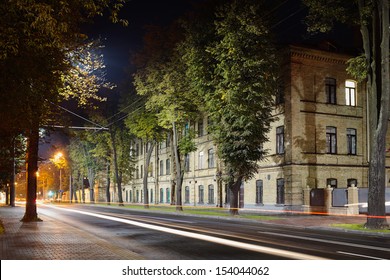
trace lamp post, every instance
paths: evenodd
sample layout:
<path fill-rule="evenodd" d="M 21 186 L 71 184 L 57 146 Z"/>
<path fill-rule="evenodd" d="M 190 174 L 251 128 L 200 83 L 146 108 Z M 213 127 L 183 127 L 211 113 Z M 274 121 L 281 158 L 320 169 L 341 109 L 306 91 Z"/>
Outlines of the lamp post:
<path fill-rule="evenodd" d="M 60 202 L 62 199 L 62 169 L 63 161 L 62 163 L 63 157 L 63 153 L 61 152 L 57 152 L 54 157 L 54 162 L 57 166 L 59 169 L 59 186 Z"/>

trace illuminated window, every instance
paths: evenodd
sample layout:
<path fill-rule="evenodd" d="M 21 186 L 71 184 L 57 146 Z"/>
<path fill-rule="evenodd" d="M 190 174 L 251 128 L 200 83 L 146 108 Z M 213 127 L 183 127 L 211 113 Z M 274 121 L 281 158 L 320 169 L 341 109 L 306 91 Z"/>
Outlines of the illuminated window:
<path fill-rule="evenodd" d="M 345 91 L 346 105 L 349 106 L 356 106 L 356 82 L 355 82 L 351 80 L 346 80 L 345 85 Z"/>

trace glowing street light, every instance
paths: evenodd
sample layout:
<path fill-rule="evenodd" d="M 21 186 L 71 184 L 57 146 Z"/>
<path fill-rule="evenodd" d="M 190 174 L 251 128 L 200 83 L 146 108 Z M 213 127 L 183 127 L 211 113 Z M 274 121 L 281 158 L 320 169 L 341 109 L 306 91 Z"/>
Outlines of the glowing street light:
<path fill-rule="evenodd" d="M 64 157 L 64 156 L 62 152 L 57 152 L 54 156 L 54 157 L 53 161 L 55 165 L 59 168 L 59 185 L 60 201 L 62 197 L 62 169 L 64 162 L 63 163 Z"/>

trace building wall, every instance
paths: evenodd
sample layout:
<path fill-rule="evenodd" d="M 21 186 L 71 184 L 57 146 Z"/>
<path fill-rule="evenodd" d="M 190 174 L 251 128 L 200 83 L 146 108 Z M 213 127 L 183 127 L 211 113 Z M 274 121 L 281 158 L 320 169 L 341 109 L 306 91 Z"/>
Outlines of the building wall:
<path fill-rule="evenodd" d="M 285 62 L 282 67 L 283 78 L 281 84 L 285 101 L 275 106 L 274 112 L 275 120 L 272 125 L 268 141 L 263 147 L 269 153 L 260 164 L 259 172 L 250 180 L 243 183 L 241 206 L 263 209 L 300 209 L 303 204 L 303 188 L 325 188 L 329 182 L 328 179 L 337 179 L 337 188 L 346 188 L 348 179 L 356 179 L 358 187 L 367 187 L 368 183 L 367 174 L 368 170 L 366 92 L 363 84 L 356 83 L 356 106 L 349 106 L 346 100 L 345 81 L 353 80 L 346 72 L 346 62 L 349 56 L 323 51 L 293 46 L 288 50 Z M 216 149 L 207 133 L 207 118 L 200 118 L 202 122 L 193 124 L 196 131 L 203 130 L 196 139 L 198 150 L 190 154 L 188 172 L 184 173 L 183 192 L 183 206 L 199 205 L 213 207 L 219 203 L 219 195 L 217 169 L 218 162 Z M 172 176 L 173 160 L 169 144 L 163 143 L 156 148 L 152 156 L 153 168 L 153 176 L 149 177 L 149 192 L 153 192 L 153 203 L 170 204 L 173 198 L 166 199 L 174 180 Z M 139 142 L 139 154 L 136 166 L 140 175 L 124 188 L 128 192 L 132 191 L 131 200 L 129 195 L 128 202 L 142 203 L 142 187 L 141 168 L 144 164 L 144 154 L 140 147 L 145 145 Z M 329 155 L 327 148 L 327 127 L 336 127 L 337 152 Z M 327 98 L 325 82 L 326 78 L 335 79 L 336 99 L 335 104 L 330 104 Z M 356 154 L 348 154 L 347 129 L 356 129 Z M 277 150 L 278 133 L 283 127 L 283 153 Z M 214 149 L 214 161 L 212 165 L 208 165 L 209 149 Z M 225 205 L 227 193 L 225 183 L 222 187 L 223 202 Z M 170 171 L 166 173 L 166 162 L 170 158 Z M 160 161 L 164 170 L 160 172 Z M 186 194 L 186 188 L 190 194 Z M 209 192 L 212 196 L 209 200 Z"/>

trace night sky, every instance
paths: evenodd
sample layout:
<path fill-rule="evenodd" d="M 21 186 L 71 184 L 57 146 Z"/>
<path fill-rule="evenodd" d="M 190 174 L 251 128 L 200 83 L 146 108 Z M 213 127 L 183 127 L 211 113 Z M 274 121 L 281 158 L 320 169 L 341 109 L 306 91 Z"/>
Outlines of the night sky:
<path fill-rule="evenodd" d="M 95 38 L 100 37 L 104 39 L 105 48 L 103 52 L 104 54 L 108 77 L 113 83 L 119 83 L 128 77 L 125 73 L 125 68 L 130 66 L 130 53 L 136 53 L 142 46 L 142 40 L 146 25 L 167 25 L 174 20 L 193 8 L 197 4 L 206 0 L 130 0 L 124 7 L 121 12 L 120 16 L 129 21 L 129 25 L 124 27 L 119 24 L 112 24 L 107 17 L 96 19 L 93 25 L 88 28 L 87 32 L 91 38 Z M 265 0 L 270 11 L 267 14 L 267 20 L 270 22 L 271 30 L 280 44 L 307 42 L 309 44 L 323 40 L 338 41 L 340 45 L 349 48 L 353 35 L 349 33 L 340 36 L 334 32 L 315 36 L 307 34 L 304 21 L 307 11 L 302 5 L 300 0 Z"/>
<path fill-rule="evenodd" d="M 105 46 L 103 52 L 107 75 L 108 80 L 118 85 L 123 84 L 126 79 L 131 79 L 131 70 L 135 70 L 131 67 L 130 56 L 142 48 L 142 41 L 146 25 L 167 25 L 188 11 L 192 9 L 194 5 L 207 0 L 130 0 L 121 11 L 120 17 L 129 21 L 127 28 L 119 24 L 114 24 L 106 17 L 96 18 L 93 24 L 84 27 L 84 32 L 88 34 L 90 38 L 102 38 Z M 348 48 L 355 35 L 348 30 L 344 31 L 341 36 L 335 32 L 329 34 L 312 36 L 307 34 L 304 19 L 307 12 L 302 5 L 300 0 L 266 0 L 267 6 L 271 10 L 267 14 L 267 19 L 270 23 L 272 32 L 277 40 L 280 44 L 299 43 L 305 42 L 306 44 L 310 44 L 324 40 L 328 40 L 332 42 L 337 41 Z M 43 145 L 41 150 L 44 154 L 51 153 L 53 149 L 52 145 L 56 145 L 63 146 L 61 139 L 56 139 L 58 132 L 45 140 L 51 140 L 49 144 Z M 67 108 L 73 110 L 78 110 L 73 103 L 63 104 Z M 79 119 L 73 117 L 76 125 L 82 126 L 84 122 Z M 110 93 L 112 99 L 117 99 L 119 92 Z M 81 112 L 80 114 L 87 117 L 86 113 Z M 41 155 L 44 158 L 48 155 Z M 65 113 L 68 117 L 72 117 Z"/>
<path fill-rule="evenodd" d="M 167 25 L 171 22 L 185 13 L 192 8 L 193 4 L 204 0 L 130 0 L 121 11 L 120 17 L 126 19 L 129 23 L 127 27 L 117 24 L 111 23 L 107 17 L 103 18 L 97 18 L 93 26 L 89 27 L 87 32 L 91 38 L 96 38 L 100 36 L 104 41 L 105 48 L 103 52 L 105 62 L 107 69 L 108 78 L 113 82 L 118 83 L 126 77 L 124 69 L 129 66 L 130 53 L 138 51 L 142 46 L 142 40 L 145 29 L 143 28 L 148 25 Z"/>

